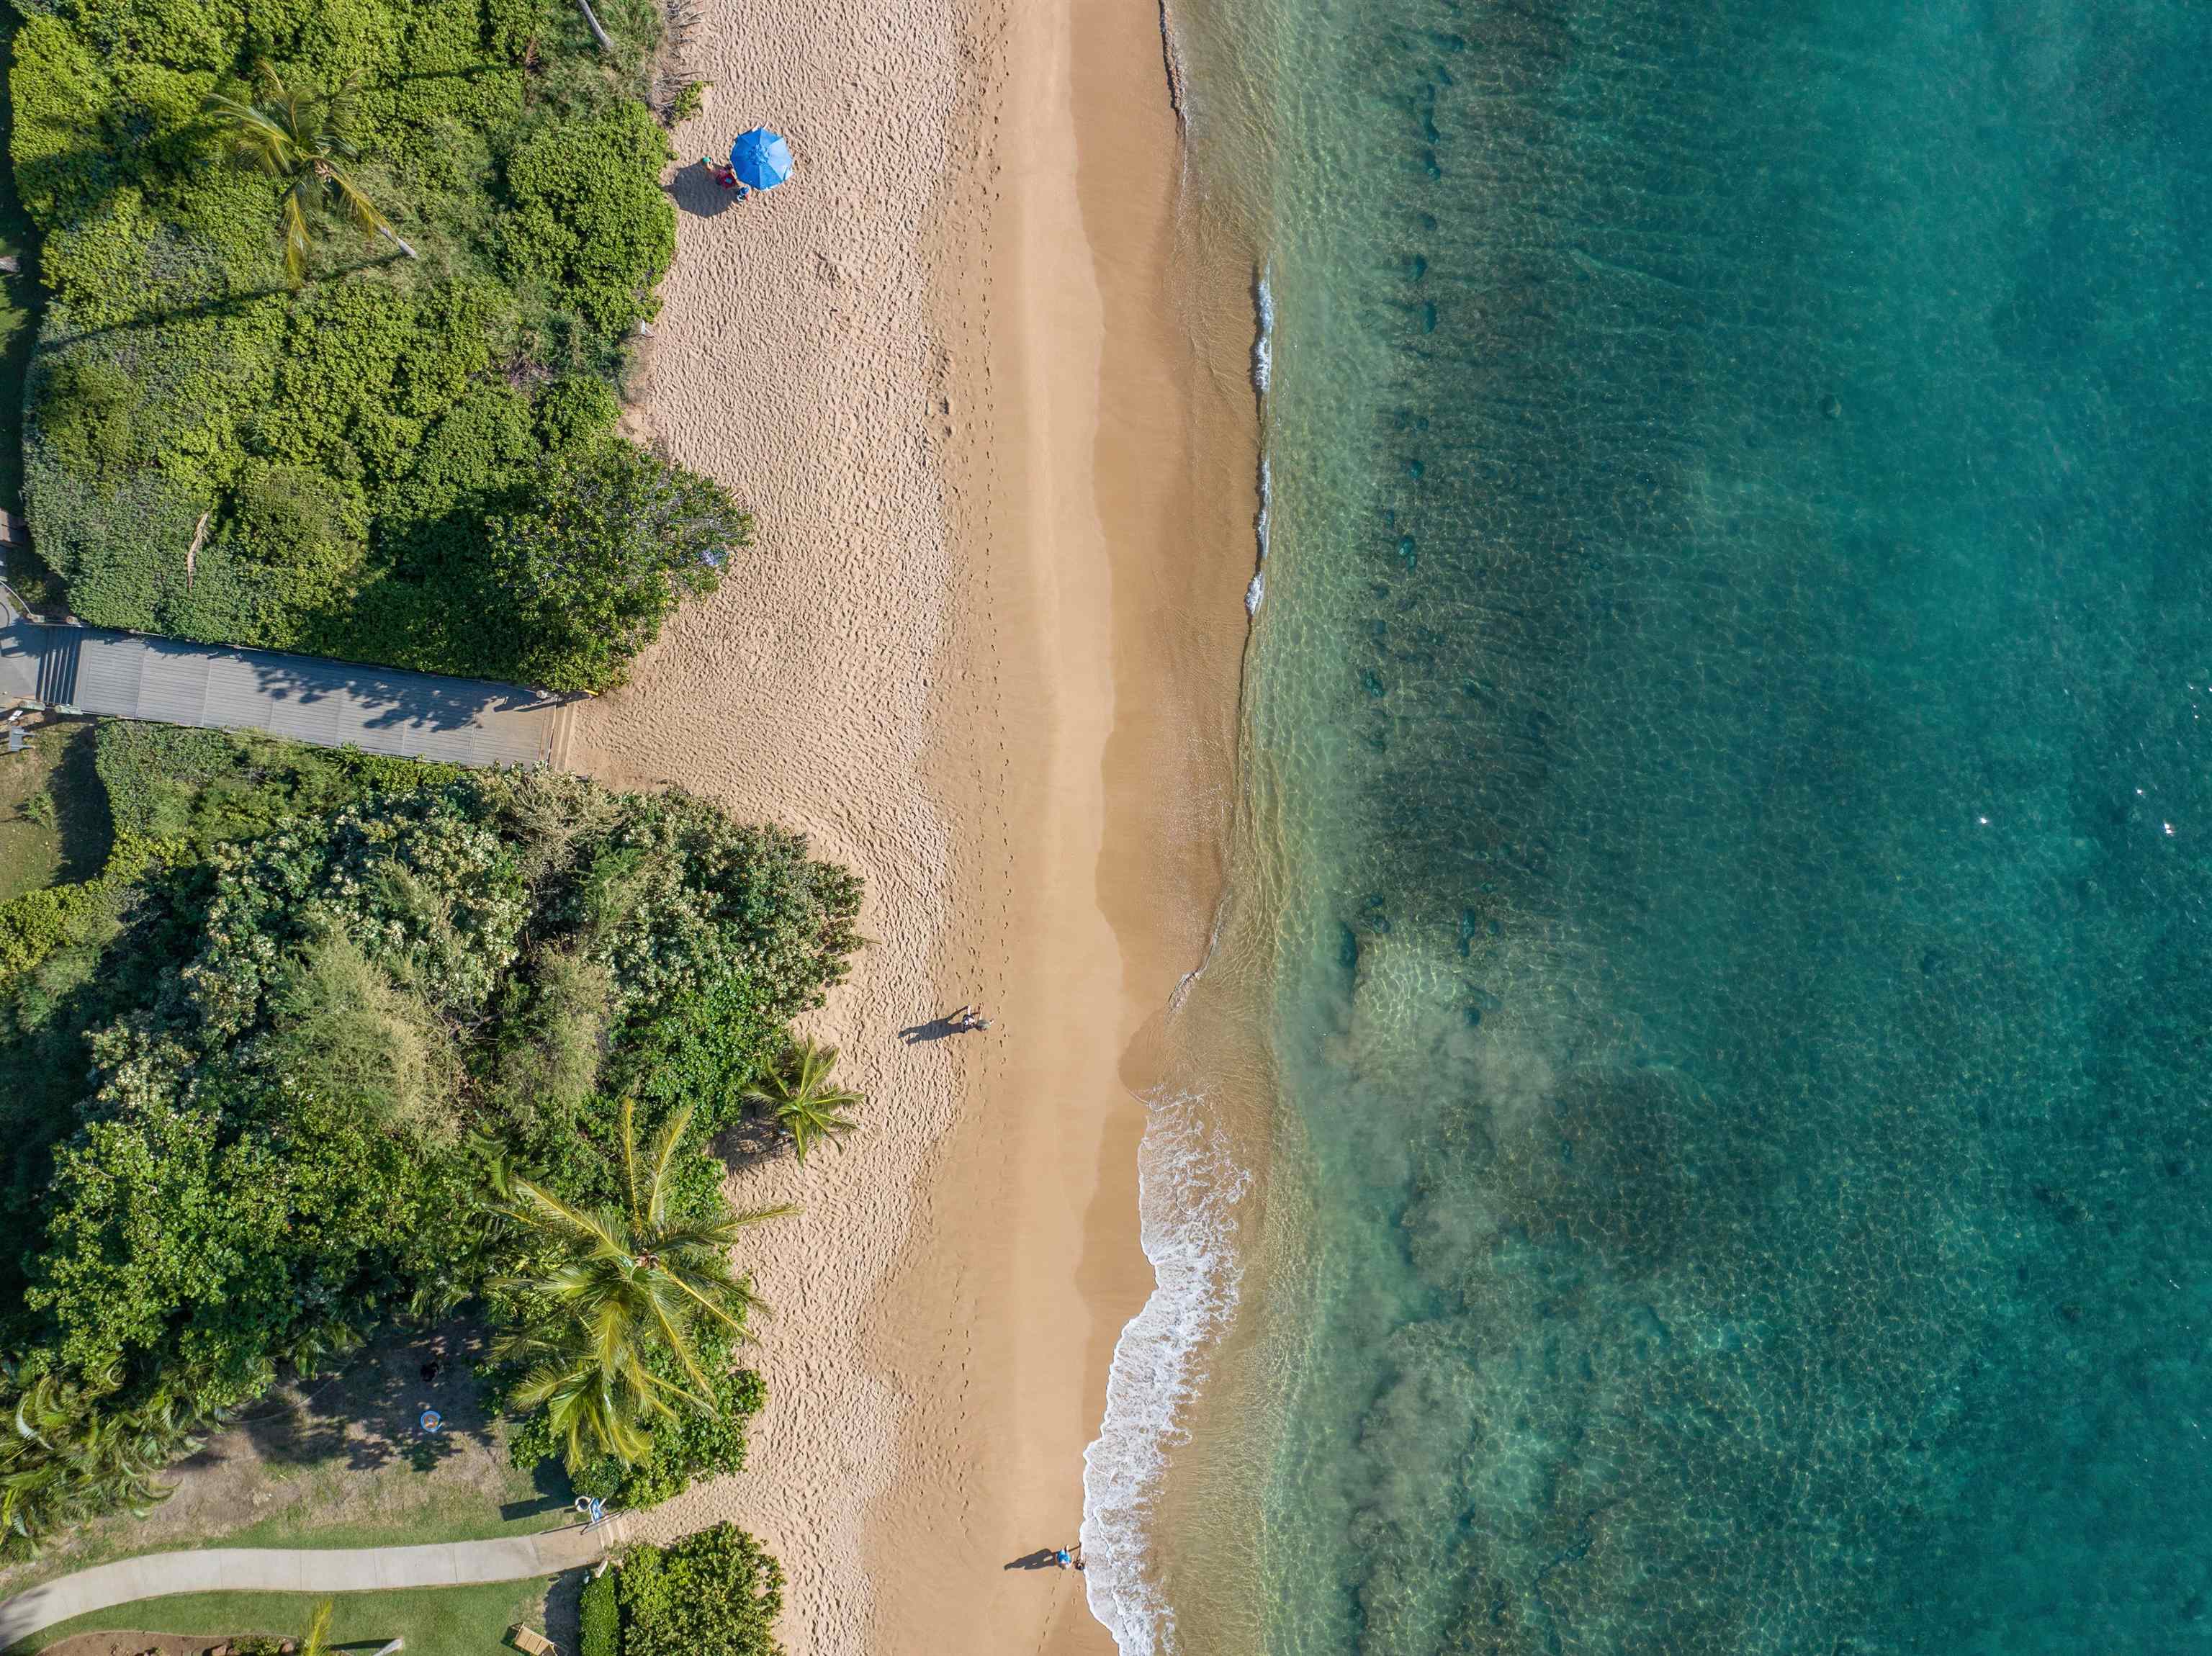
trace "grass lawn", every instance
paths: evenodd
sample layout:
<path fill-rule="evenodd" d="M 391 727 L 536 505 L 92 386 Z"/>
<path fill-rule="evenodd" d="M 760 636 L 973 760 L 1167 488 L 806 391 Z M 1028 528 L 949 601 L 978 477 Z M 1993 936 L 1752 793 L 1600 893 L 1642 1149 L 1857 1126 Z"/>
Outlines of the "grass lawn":
<path fill-rule="evenodd" d="M 106 854 L 109 828 L 105 796 L 93 769 L 94 730 L 91 720 L 47 723 L 38 730 L 22 752 L 10 755 L 0 745 L 0 902 L 55 883 L 85 880 L 97 874 Z"/>
<path fill-rule="evenodd" d="M 442 1495 L 421 1501 L 406 1519 L 317 1522 L 314 1514 L 277 1516 L 219 1538 L 222 1546 L 282 1549 L 332 1549 L 420 1544 L 431 1542 L 466 1541 L 535 1534 L 582 1521 L 567 1505 L 547 1504 L 541 1509 L 519 1511 L 513 1517 L 469 1495 Z"/>
<path fill-rule="evenodd" d="M 373 1652 L 394 1637 L 404 1637 L 409 1656 L 491 1656 L 503 1649 L 506 1628 L 519 1621 L 542 1629 L 550 1579 L 501 1584 L 337 1595 L 332 1640 L 338 1648 Z M 296 1636 L 305 1629 L 321 1595 L 213 1592 L 142 1600 L 74 1619 L 9 1647 L 10 1656 L 47 1649 L 75 1634 L 106 1629 L 225 1635 L 258 1632 Z"/>

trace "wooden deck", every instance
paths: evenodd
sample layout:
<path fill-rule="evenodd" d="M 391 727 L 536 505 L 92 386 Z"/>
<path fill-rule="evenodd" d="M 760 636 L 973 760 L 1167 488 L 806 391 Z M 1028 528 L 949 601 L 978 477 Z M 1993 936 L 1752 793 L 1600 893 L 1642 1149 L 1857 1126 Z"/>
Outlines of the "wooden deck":
<path fill-rule="evenodd" d="M 258 730 L 303 743 L 482 767 L 540 763 L 565 768 L 573 705 L 560 697 L 510 684 L 362 666 L 313 657 L 196 644 L 165 638 L 12 617 L 0 630 L 0 703 L 28 699 L 86 713 L 210 728 Z"/>

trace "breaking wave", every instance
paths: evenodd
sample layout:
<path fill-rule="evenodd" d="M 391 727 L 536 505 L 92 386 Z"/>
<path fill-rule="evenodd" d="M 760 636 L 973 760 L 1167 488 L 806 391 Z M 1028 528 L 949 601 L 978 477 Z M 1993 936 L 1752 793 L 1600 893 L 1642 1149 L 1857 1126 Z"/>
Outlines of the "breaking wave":
<path fill-rule="evenodd" d="M 1188 1416 L 1206 1378 L 1207 1354 L 1235 1313 L 1243 1275 L 1235 1245 L 1237 1210 L 1251 1181 L 1197 1095 L 1178 1094 L 1148 1099 L 1149 1120 L 1139 1157 L 1141 1240 L 1156 1277 L 1155 1290 L 1121 1335 L 1111 1365 L 1101 1435 L 1085 1450 L 1085 1513 L 1081 1531 L 1090 1610 L 1112 1633 L 1122 1656 L 1169 1656 L 1176 1650 L 1174 1611 L 1162 1591 L 1154 1547 L 1154 1513 L 1171 1455 L 1188 1437 Z"/>

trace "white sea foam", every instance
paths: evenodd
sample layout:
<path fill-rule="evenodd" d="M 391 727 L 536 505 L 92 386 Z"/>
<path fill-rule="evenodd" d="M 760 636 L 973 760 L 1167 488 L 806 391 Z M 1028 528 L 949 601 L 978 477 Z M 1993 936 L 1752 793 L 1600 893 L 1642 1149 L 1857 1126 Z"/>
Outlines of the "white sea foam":
<path fill-rule="evenodd" d="M 1124 1328 L 1112 1360 L 1101 1435 L 1085 1450 L 1085 1514 L 1081 1528 L 1089 1605 L 1126 1656 L 1171 1656 L 1176 1649 L 1174 1611 L 1161 1591 L 1152 1531 L 1157 1502 L 1172 1451 L 1188 1438 L 1188 1413 L 1204 1381 L 1209 1352 L 1237 1304 L 1242 1273 L 1235 1250 L 1236 1209 L 1251 1182 L 1197 1096 L 1182 1095 L 1149 1099 L 1149 1122 L 1139 1156 L 1141 1244 L 1155 1271 L 1156 1287 L 1142 1309 Z"/>
<path fill-rule="evenodd" d="M 1272 266 L 1263 267 L 1255 282 L 1255 294 L 1257 323 L 1253 360 L 1253 377 L 1255 389 L 1263 398 L 1269 390 L 1272 371 L 1272 357 L 1275 312 L 1271 284 Z"/>
<path fill-rule="evenodd" d="M 1269 549 L 1273 489 L 1271 462 L 1267 449 L 1267 404 L 1272 372 L 1272 354 L 1275 312 L 1271 285 L 1271 267 L 1263 267 L 1254 286 L 1256 316 L 1253 361 L 1253 380 L 1260 403 L 1261 452 L 1256 522 L 1257 567 L 1244 598 L 1248 616 L 1255 616 L 1265 596 L 1265 565 Z"/>
<path fill-rule="evenodd" d="M 1269 457 L 1263 452 L 1260 459 L 1258 502 L 1256 522 L 1257 567 L 1246 594 L 1245 604 L 1249 616 L 1255 616 L 1264 597 L 1265 565 L 1269 549 L 1272 502 L 1272 472 Z"/>

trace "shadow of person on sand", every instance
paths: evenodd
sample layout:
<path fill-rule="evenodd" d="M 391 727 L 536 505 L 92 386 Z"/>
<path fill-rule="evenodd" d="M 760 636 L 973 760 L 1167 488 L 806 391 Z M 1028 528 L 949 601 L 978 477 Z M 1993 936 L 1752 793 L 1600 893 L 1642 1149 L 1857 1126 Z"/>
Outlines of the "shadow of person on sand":
<path fill-rule="evenodd" d="M 1047 1547 L 1009 1562 L 1002 1568 L 1006 1570 L 1036 1570 L 1060 1568 L 1059 1561 L 1060 1549 Z M 1084 1567 L 1079 1562 L 1073 1562 L 1072 1567 L 1079 1571 Z"/>
<path fill-rule="evenodd" d="M 696 159 L 681 167 L 670 184 L 670 193 L 679 210 L 695 216 L 714 216 L 737 204 L 740 198 L 736 189 L 725 189 L 717 184 L 707 167 Z"/>
<path fill-rule="evenodd" d="M 899 1037 L 905 1044 L 913 1045 L 941 1040 L 963 1033 L 963 1026 L 957 1022 L 956 1015 L 949 1014 L 899 1030 Z"/>

